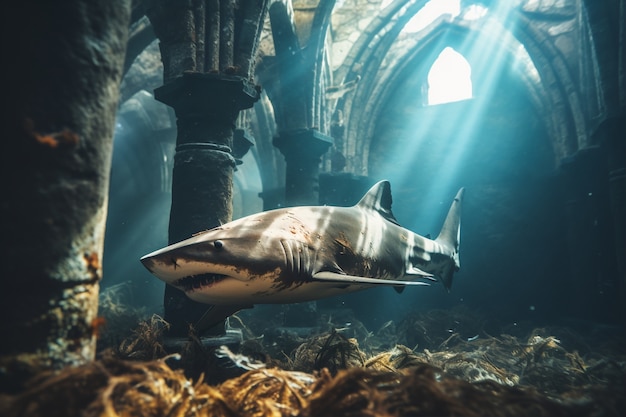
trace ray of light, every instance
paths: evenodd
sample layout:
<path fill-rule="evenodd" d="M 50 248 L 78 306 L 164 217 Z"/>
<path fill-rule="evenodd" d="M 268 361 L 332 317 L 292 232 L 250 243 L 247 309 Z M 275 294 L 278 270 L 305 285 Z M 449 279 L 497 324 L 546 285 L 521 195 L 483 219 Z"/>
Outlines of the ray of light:
<path fill-rule="evenodd" d="M 473 173 L 462 172 L 473 147 L 480 146 L 476 141 L 478 129 L 481 125 L 493 94 L 498 94 L 497 88 L 500 76 L 510 56 L 504 45 L 503 33 L 508 33 L 501 22 L 506 22 L 508 29 L 513 23 L 509 17 L 510 8 L 508 4 L 497 3 L 489 10 L 480 32 L 474 36 L 468 36 L 458 49 L 471 65 L 472 77 L 474 84 L 474 97 L 471 101 L 471 105 L 462 105 L 461 111 L 456 103 L 433 106 L 426 108 L 419 119 L 408 121 L 404 132 L 412 132 L 409 144 L 405 141 L 398 147 L 387 172 L 393 172 L 397 178 L 398 182 L 405 185 L 417 180 L 420 184 L 420 201 L 424 202 L 429 209 L 425 216 L 421 215 L 406 226 L 420 232 L 438 231 L 447 205 L 457 189 L 470 179 Z M 416 178 L 417 173 L 428 176 L 427 180 Z M 446 139 L 437 141 L 432 137 L 436 128 L 436 137 Z M 435 125 L 440 120 L 445 120 L 445 124 Z M 417 162 L 418 166 L 412 166 Z"/>

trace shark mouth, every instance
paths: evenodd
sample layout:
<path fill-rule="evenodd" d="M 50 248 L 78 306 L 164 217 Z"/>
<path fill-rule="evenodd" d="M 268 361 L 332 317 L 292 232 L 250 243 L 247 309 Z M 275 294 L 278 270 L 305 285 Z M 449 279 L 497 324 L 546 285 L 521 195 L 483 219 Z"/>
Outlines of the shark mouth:
<path fill-rule="evenodd" d="M 180 279 L 176 281 L 174 285 L 180 288 L 186 292 L 192 291 L 198 289 L 205 287 L 209 287 L 227 278 L 227 275 L 215 274 L 208 273 L 206 274 L 194 275 L 185 277 Z"/>

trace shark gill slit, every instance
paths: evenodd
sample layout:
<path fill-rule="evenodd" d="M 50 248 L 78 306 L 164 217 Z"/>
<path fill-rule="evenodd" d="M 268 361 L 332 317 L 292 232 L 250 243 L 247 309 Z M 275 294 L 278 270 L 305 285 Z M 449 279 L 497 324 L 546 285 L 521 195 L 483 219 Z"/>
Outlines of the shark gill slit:
<path fill-rule="evenodd" d="M 283 240 L 280 240 L 280 244 L 283 250 L 283 254 L 285 262 L 286 267 L 289 272 L 293 271 L 293 264 L 291 250 L 287 241 Z"/>
<path fill-rule="evenodd" d="M 307 277 L 310 270 L 311 260 L 307 245 L 297 240 L 281 240 L 280 242 L 283 250 L 285 260 L 285 264 L 290 274 L 295 277 Z"/>

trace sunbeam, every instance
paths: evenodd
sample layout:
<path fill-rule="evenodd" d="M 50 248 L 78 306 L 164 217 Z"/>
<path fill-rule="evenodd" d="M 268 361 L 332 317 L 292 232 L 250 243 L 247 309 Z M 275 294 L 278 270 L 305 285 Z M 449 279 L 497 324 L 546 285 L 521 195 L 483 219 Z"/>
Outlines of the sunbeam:
<path fill-rule="evenodd" d="M 406 190 L 420 195 L 420 205 L 424 204 L 419 213 L 419 224 L 411 224 L 410 220 L 407 226 L 423 232 L 437 230 L 442 220 L 439 208 L 447 203 L 459 187 L 467 185 L 477 173 L 472 170 L 472 159 L 481 146 L 480 129 L 494 95 L 503 93 L 497 90 L 502 75 L 514 61 L 511 50 L 503 46 L 515 41 L 510 33 L 503 28 L 504 21 L 509 29 L 515 24 L 509 20 L 510 6 L 497 4 L 490 9 L 468 7 L 456 15 L 482 20 L 461 41 L 455 36 L 445 38 L 440 47 L 433 50 L 430 56 L 420 61 L 433 63 L 429 72 L 420 67 L 414 72 L 418 78 L 428 74 L 428 93 L 427 105 L 417 112 L 420 117 L 407 120 L 402 132 L 406 139 L 395 142 L 394 158 L 381 172 L 392 176 Z M 415 94 L 415 92 L 401 91 L 401 95 Z M 432 180 L 424 181 L 423 174 Z"/>

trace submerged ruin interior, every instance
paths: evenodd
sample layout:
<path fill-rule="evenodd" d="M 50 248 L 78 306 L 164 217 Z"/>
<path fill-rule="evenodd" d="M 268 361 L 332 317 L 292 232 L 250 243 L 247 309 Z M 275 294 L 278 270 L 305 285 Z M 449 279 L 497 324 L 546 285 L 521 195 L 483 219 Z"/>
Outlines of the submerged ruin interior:
<path fill-rule="evenodd" d="M 99 5 L 73 0 L 57 6 L 41 1 L 26 2 L 5 18 L 5 50 L 14 60 L 7 73 L 5 125 L 9 127 L 3 158 L 2 248 L 0 308 L 3 314 L 0 360 L 0 414 L 7 415 L 375 415 L 622 415 L 626 412 L 624 339 L 626 322 L 626 3 L 622 0 L 188 0 L 116 0 Z M 466 188 L 462 225 L 461 268 L 449 293 L 439 284 L 397 293 L 390 288 L 379 288 L 298 305 L 257 305 L 204 332 L 193 330 L 207 308 L 153 277 L 138 261 L 146 253 L 249 214 L 286 206 L 354 205 L 373 183 L 383 178 L 391 181 L 394 215 L 403 226 L 422 235 L 437 235 L 450 200 L 461 186 Z M 16 29 L 8 19 L 30 22 Z"/>

